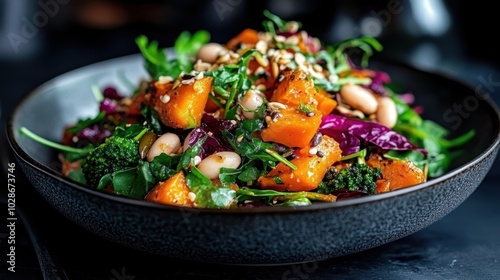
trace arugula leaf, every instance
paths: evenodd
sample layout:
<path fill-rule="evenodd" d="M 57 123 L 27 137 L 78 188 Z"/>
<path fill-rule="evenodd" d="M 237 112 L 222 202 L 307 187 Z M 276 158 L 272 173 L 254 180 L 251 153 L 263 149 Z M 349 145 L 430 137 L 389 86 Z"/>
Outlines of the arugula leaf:
<path fill-rule="evenodd" d="M 235 191 L 228 187 L 218 186 L 214 186 L 209 178 L 204 175 L 194 166 L 186 176 L 186 182 L 191 191 L 196 194 L 195 202 L 199 207 L 208 208 L 229 208 L 235 206 Z"/>
<path fill-rule="evenodd" d="M 187 170 L 190 168 L 194 168 L 194 164 L 192 164 L 194 160 L 194 157 L 199 155 L 202 149 L 202 145 L 205 141 L 208 138 L 205 136 L 197 141 L 194 145 L 191 146 L 182 153 L 179 161 L 177 167 L 177 171 L 183 170 Z"/>
<path fill-rule="evenodd" d="M 428 153 L 428 158 L 424 159 L 410 152 L 405 153 L 391 152 L 386 156 L 400 158 L 407 158 L 415 162 L 419 167 L 424 168 L 427 166 L 428 177 L 436 177 L 442 175 L 448 168 L 450 164 L 461 152 L 457 150 L 472 139 L 475 135 L 475 131 L 471 130 L 453 139 L 447 139 L 449 132 L 446 128 L 431 120 L 425 120 L 413 110 L 410 106 L 399 99 L 399 97 L 392 92 L 390 92 L 396 104 L 399 115 L 398 120 L 393 130 L 400 133 L 408 138 L 414 144 L 425 149 Z"/>
<path fill-rule="evenodd" d="M 100 111 L 95 117 L 91 118 L 82 119 L 77 122 L 78 123 L 67 130 L 73 134 L 76 134 L 81 131 L 85 128 L 93 124 L 95 124 L 102 120 L 106 115 L 107 114 L 103 111 Z"/>
<path fill-rule="evenodd" d="M 145 161 L 140 161 L 137 167 L 126 168 L 106 175 L 101 178 L 97 188 L 101 190 L 111 185 L 112 185 L 115 193 L 119 195 L 135 198 L 143 198 L 159 181 L 154 176 L 150 168 L 150 164 Z"/>
<path fill-rule="evenodd" d="M 224 119 L 233 119 L 235 118 L 237 106 L 235 106 L 235 100 L 240 99 L 250 88 L 252 84 L 251 80 L 247 75 L 247 70 L 249 62 L 253 55 L 258 50 L 249 50 L 243 54 L 237 65 L 226 65 L 213 71 L 205 73 L 208 76 L 213 76 L 213 82 L 214 90 L 225 102 Z"/>
<path fill-rule="evenodd" d="M 298 206 L 309 205 L 311 204 L 311 200 L 315 201 L 332 202 L 336 201 L 336 196 L 329 194 L 321 194 L 313 192 L 282 192 L 271 190 L 266 190 L 245 188 L 241 188 L 236 191 L 236 198 L 239 203 L 243 203 L 247 201 L 261 201 L 269 205 L 278 206 Z"/>
<path fill-rule="evenodd" d="M 145 68 L 151 77 L 155 78 L 155 79 L 162 75 L 168 75 L 168 73 L 173 73 L 173 65 L 167 59 L 166 53 L 166 49 L 158 49 L 158 41 L 153 41 L 149 42 L 148 38 L 144 35 L 141 35 L 136 38 L 136 43 L 145 59 Z"/>
<path fill-rule="evenodd" d="M 181 33 L 174 44 L 175 58 L 171 58 L 167 57 L 167 49 L 165 48 L 159 49 L 157 40 L 149 42 L 148 38 L 144 35 L 138 36 L 135 41 L 145 59 L 145 68 L 152 78 L 157 79 L 161 76 L 169 76 L 175 78 L 179 76 L 183 72 L 190 72 L 194 62 L 190 59 L 194 57 L 201 46 L 209 42 L 210 36 L 208 32 L 204 30 L 199 30 L 192 35 L 186 31 Z"/>
<path fill-rule="evenodd" d="M 286 28 L 287 22 L 283 20 L 278 16 L 272 13 L 268 10 L 264 10 L 263 13 L 268 19 L 271 19 L 268 21 L 263 21 L 263 25 L 267 32 L 269 32 L 272 34 L 276 34 L 276 31 L 274 27 L 275 24 L 279 31 L 286 31 Z"/>
<path fill-rule="evenodd" d="M 154 158 L 149 164 L 149 167 L 153 176 L 154 176 L 157 181 L 164 181 L 171 177 L 177 173 L 177 167 L 180 161 L 181 155 L 170 156 L 164 153 L 162 153 Z"/>
<path fill-rule="evenodd" d="M 209 42 L 210 36 L 208 32 L 204 30 L 199 30 L 192 35 L 187 31 L 181 32 L 176 41 L 174 45 L 174 50 L 176 54 L 177 63 L 179 68 L 181 72 L 187 73 L 191 71 L 193 63 L 192 58 L 195 57 L 199 49 L 205 44 Z M 177 75 L 171 77 L 177 77 Z"/>
<path fill-rule="evenodd" d="M 376 38 L 368 36 L 363 36 L 358 38 L 351 38 L 343 40 L 337 43 L 330 48 L 328 48 L 328 52 L 332 55 L 333 59 L 337 61 L 337 63 L 342 64 L 347 64 L 347 59 L 350 55 L 345 51 L 348 49 L 359 49 L 362 51 L 362 55 L 361 66 L 366 68 L 368 65 L 368 61 L 370 57 L 374 55 L 374 50 L 379 52 L 383 50 L 383 46 Z M 338 68 L 337 71 L 338 74 Z"/>
<path fill-rule="evenodd" d="M 146 123 L 145 126 L 146 127 L 155 132 L 156 134 L 161 135 L 162 133 L 162 126 L 161 121 L 160 121 L 158 116 L 158 112 L 155 110 L 150 106 L 143 104 L 141 104 L 141 108 L 140 110 L 143 117 Z"/>

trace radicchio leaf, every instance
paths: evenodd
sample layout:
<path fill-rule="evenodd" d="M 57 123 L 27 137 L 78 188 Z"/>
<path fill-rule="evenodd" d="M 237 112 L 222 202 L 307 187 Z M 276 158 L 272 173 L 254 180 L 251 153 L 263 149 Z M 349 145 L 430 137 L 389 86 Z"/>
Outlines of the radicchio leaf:
<path fill-rule="evenodd" d="M 380 71 L 373 71 L 372 82 L 368 87 L 374 92 L 380 95 L 384 96 L 388 94 L 387 91 L 384 86 L 390 82 L 390 77 L 387 73 Z"/>
<path fill-rule="evenodd" d="M 191 146 L 204 137 L 207 137 L 205 142 L 201 145 L 201 152 L 199 156 L 203 159 L 207 156 L 216 152 L 232 150 L 231 146 L 227 143 L 222 135 L 222 131 L 226 130 L 230 131 L 236 129 L 236 123 L 233 121 L 225 119 L 218 119 L 209 114 L 204 114 L 202 118 L 202 125 L 192 131 L 189 135 L 188 143 L 190 147 Z"/>
<path fill-rule="evenodd" d="M 319 131 L 323 134 L 328 135 L 332 137 L 341 144 L 345 145 L 349 149 L 353 149 L 351 144 L 350 146 L 345 137 L 346 135 L 350 135 L 359 139 L 373 144 L 384 150 L 416 150 L 421 152 L 425 155 L 427 155 L 427 151 L 414 145 L 404 136 L 382 125 L 372 122 L 359 119 L 352 119 L 332 114 L 324 117 L 322 120 Z M 342 137 L 338 136 L 340 131 L 341 135 Z M 344 152 L 345 155 L 350 153 Z"/>
<path fill-rule="evenodd" d="M 108 98 L 104 98 L 102 102 L 101 101 L 99 110 L 102 111 L 104 111 L 107 115 L 115 113 L 118 111 L 117 101 L 113 99 Z"/>
<path fill-rule="evenodd" d="M 326 131 L 320 130 L 322 133 L 331 137 L 336 140 L 339 144 L 340 148 L 342 151 L 343 155 L 347 155 L 355 153 L 359 151 L 360 149 L 361 141 L 357 138 L 347 132 L 343 131 L 345 132 L 334 130 L 329 129 Z"/>
<path fill-rule="evenodd" d="M 106 87 L 103 91 L 103 95 L 106 99 L 107 98 L 115 100 L 119 100 L 123 98 L 123 96 L 119 93 L 118 92 L 114 87 Z"/>
<path fill-rule="evenodd" d="M 112 134 L 111 130 L 106 129 L 101 126 L 102 125 L 96 124 L 94 124 L 84 128 L 79 132 L 76 135 L 80 142 L 82 141 L 86 141 L 95 145 L 97 145 L 101 143 Z"/>

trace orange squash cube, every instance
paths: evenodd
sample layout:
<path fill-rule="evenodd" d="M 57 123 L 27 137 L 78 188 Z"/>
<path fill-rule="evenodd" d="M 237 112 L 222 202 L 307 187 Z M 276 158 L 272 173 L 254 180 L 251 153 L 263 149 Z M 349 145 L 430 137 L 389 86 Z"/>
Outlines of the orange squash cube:
<path fill-rule="evenodd" d="M 199 126 L 211 91 L 212 82 L 213 78 L 207 76 L 188 84 L 181 84 L 178 86 L 167 91 L 165 95 L 161 96 L 157 102 L 155 102 L 155 109 L 158 113 L 160 120 L 166 125 L 174 128 L 187 129 Z"/>
<path fill-rule="evenodd" d="M 306 146 L 296 153 L 298 157 L 290 161 L 298 168 L 294 170 L 282 163 L 278 163 L 277 167 L 264 176 L 262 176 L 257 180 L 260 187 L 264 189 L 272 189 L 278 191 L 309 191 L 317 188 L 325 175 L 328 168 L 341 159 L 341 150 L 338 142 L 329 136 L 323 135 L 322 140 L 316 147 Z"/>
<path fill-rule="evenodd" d="M 310 116 L 296 108 L 285 108 L 277 111 L 277 117 L 275 119 L 269 118 L 266 119 L 267 127 L 261 131 L 261 138 L 267 142 L 275 142 L 291 147 L 304 147 L 308 145 L 314 135 L 316 134 L 321 123 L 322 116 L 320 112 L 316 110 L 312 110 L 312 114 Z"/>
<path fill-rule="evenodd" d="M 183 206 L 192 207 L 193 203 L 189 197 L 190 188 L 187 185 L 185 176 L 183 172 L 180 171 L 165 181 L 159 183 L 145 196 L 145 200 L 164 204 L 171 205 Z"/>

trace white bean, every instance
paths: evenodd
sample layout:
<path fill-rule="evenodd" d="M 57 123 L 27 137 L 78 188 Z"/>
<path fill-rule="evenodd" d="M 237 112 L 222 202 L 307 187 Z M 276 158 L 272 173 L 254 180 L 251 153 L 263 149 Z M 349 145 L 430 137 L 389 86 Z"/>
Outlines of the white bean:
<path fill-rule="evenodd" d="M 225 47 L 220 44 L 211 42 L 213 43 L 208 43 L 202 46 L 199 50 L 197 55 L 199 59 L 200 59 L 205 62 L 210 63 L 214 63 L 217 59 L 221 53 L 223 53 L 227 51 Z"/>
<path fill-rule="evenodd" d="M 340 92 L 342 99 L 345 103 L 349 105 L 353 108 L 361 111 L 366 114 L 372 114 L 376 112 L 378 104 L 376 97 L 369 90 L 362 87 L 358 85 L 352 84 L 346 84 L 341 88 Z"/>
<path fill-rule="evenodd" d="M 173 133 L 165 133 L 158 138 L 152 145 L 149 150 L 147 156 L 147 161 L 151 161 L 157 156 L 163 153 L 170 155 L 174 154 L 178 151 L 181 146 L 181 142 L 179 137 Z"/>
<path fill-rule="evenodd" d="M 398 118 L 398 115 L 396 105 L 394 101 L 389 97 L 379 97 L 378 100 L 378 106 L 376 116 L 377 121 L 381 124 L 389 128 L 393 128 L 396 123 Z"/>
<path fill-rule="evenodd" d="M 204 175 L 210 179 L 217 179 L 219 176 L 221 168 L 236 168 L 240 165 L 241 161 L 241 157 L 237 153 L 228 151 L 224 151 L 222 152 L 218 152 L 211 155 L 205 158 L 199 163 L 197 167 Z"/>
<path fill-rule="evenodd" d="M 263 99 L 264 101 L 262 94 L 259 93 L 254 90 L 250 90 L 246 92 L 246 93 L 242 98 L 240 102 L 240 104 L 243 108 L 242 109 L 244 117 L 248 119 L 252 119 L 256 116 L 254 112 L 257 108 L 263 104 Z"/>

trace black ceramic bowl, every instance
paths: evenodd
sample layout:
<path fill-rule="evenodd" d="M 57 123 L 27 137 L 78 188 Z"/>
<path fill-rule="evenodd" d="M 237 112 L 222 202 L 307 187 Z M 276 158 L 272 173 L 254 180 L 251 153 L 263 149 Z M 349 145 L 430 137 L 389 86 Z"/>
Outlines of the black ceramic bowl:
<path fill-rule="evenodd" d="M 393 63 L 373 62 L 371 67 L 386 71 L 401 88 L 416 95 L 416 102 L 425 108 L 425 116 L 452 130 L 451 138 L 474 128 L 478 133 L 466 148 L 466 153 L 452 163 L 451 169 L 445 175 L 422 184 L 388 193 L 327 204 L 315 204 L 303 207 L 238 209 L 230 210 L 186 209 L 126 198 L 93 190 L 62 177 L 55 151 L 26 138 L 17 131 L 23 126 L 46 138 L 57 141 L 62 137 L 63 127 L 81 118 L 94 116 L 98 108 L 91 91 L 91 85 L 112 85 L 126 92 L 124 77 L 133 85 L 146 76 L 140 55 L 133 55 L 99 63 L 69 72 L 38 87 L 18 105 L 8 123 L 8 141 L 22 169 L 36 190 L 56 209 L 70 220 L 87 230 L 114 242 L 151 253 L 192 260 L 231 264 L 281 264 L 314 261 L 350 254 L 378 246 L 409 235 L 439 220 L 457 207 L 476 189 L 490 169 L 500 146 L 500 122 L 499 111 L 485 93 L 446 77 Z"/>

